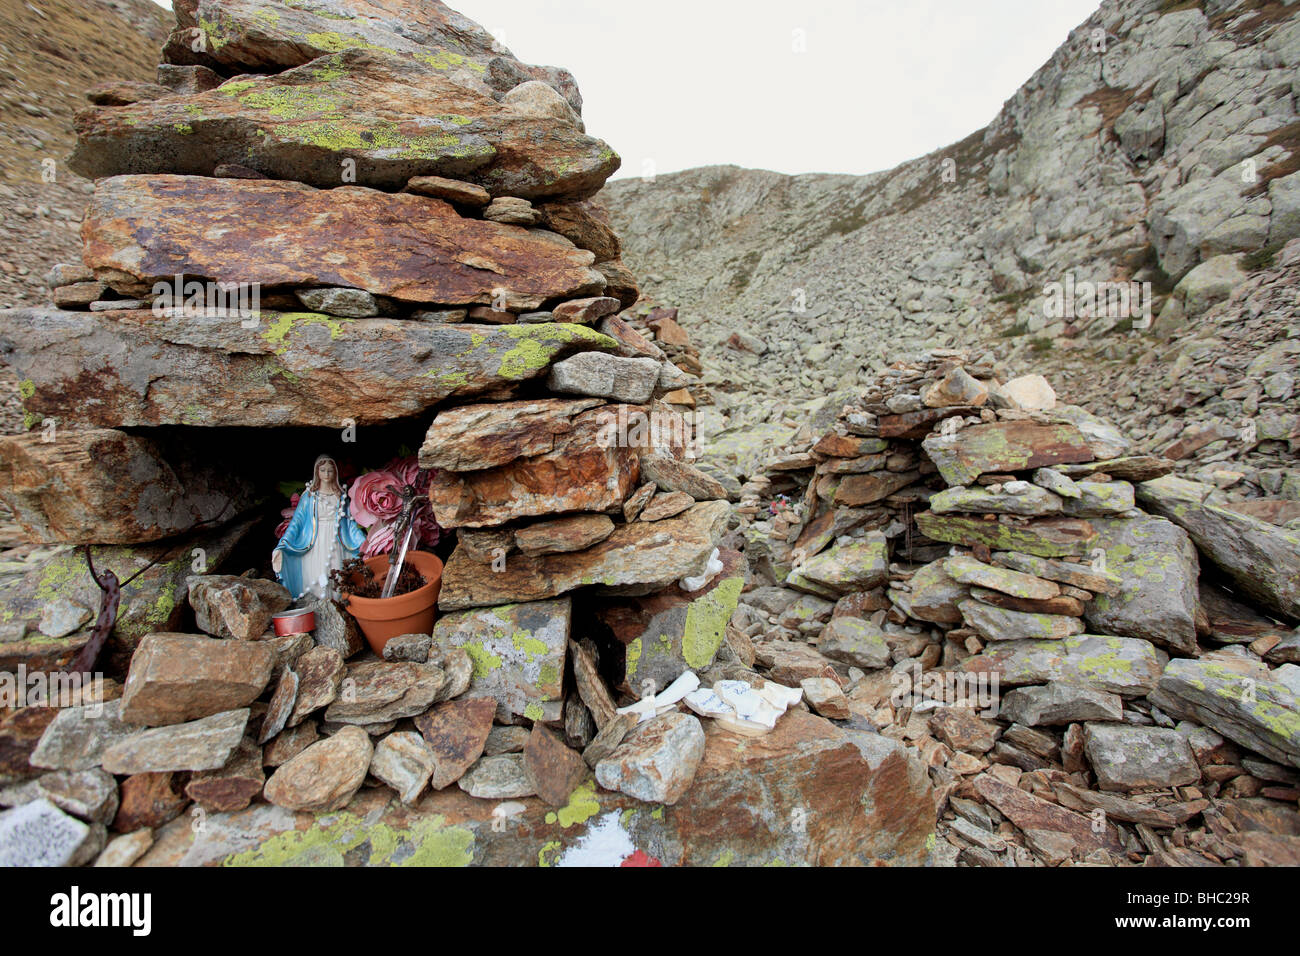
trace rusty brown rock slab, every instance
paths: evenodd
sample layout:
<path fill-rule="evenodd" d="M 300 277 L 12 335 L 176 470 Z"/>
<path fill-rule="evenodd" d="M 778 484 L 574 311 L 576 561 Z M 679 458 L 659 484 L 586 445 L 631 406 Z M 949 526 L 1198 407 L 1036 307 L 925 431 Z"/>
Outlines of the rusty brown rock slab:
<path fill-rule="evenodd" d="M 1097 537 L 1096 527 L 1084 520 L 1044 518 L 1017 523 L 994 520 L 992 516 L 940 515 L 927 511 L 916 515 L 916 523 L 921 532 L 934 540 L 970 547 L 983 546 L 995 551 L 1014 551 L 1042 558 L 1052 558 L 1085 555 Z"/>
<path fill-rule="evenodd" d="M 591 268 L 592 253 L 535 235 L 524 229 L 460 216 L 448 202 L 408 193 L 388 193 L 359 186 L 317 189 L 301 183 L 178 175 L 123 175 L 99 181 L 82 223 L 83 260 L 101 279 L 120 292 L 148 292 L 158 282 L 171 283 L 178 272 L 190 279 L 259 284 L 263 287 L 352 287 L 405 302 L 450 305 L 489 304 L 502 289 L 511 308 L 534 309 L 549 299 L 601 294 L 604 286 L 602 275 Z"/>
<path fill-rule="evenodd" d="M 1070 424 L 1042 424 L 1026 421 L 1006 421 L 967 427 L 950 436 L 932 435 L 924 440 L 923 447 L 949 486 L 968 485 L 983 473 L 1003 473 L 1021 471 L 1065 463 L 1092 462 L 1095 456 L 1082 432 Z"/>
<path fill-rule="evenodd" d="M 725 527 L 730 505 L 725 500 L 697 504 L 681 515 L 653 523 L 639 522 L 618 527 L 609 538 L 584 551 L 530 557 L 509 555 L 503 571 L 494 571 L 492 563 L 477 561 L 458 548 L 446 564 L 438 606 L 445 611 L 546 599 L 586 586 L 596 585 L 644 594 L 676 584 L 680 578 L 701 574 Z"/>
<path fill-rule="evenodd" d="M 498 467 L 523 456 L 539 455 L 553 450 L 559 437 L 573 431 L 572 416 L 604 403 L 600 398 L 580 399 L 545 399 L 463 406 L 441 412 L 435 419 L 420 450 L 420 467 L 461 472 Z"/>
<path fill-rule="evenodd" d="M 428 713 L 415 718 L 414 723 L 433 753 L 435 762 L 430 783 L 432 790 L 441 790 L 455 783 L 483 753 L 497 708 L 497 700 L 492 697 L 475 697 L 451 701 L 438 706 Z"/>
<path fill-rule="evenodd" d="M 594 194 L 621 163 L 611 147 L 575 126 L 515 110 L 484 92 L 467 89 L 421 60 L 381 50 L 353 50 L 330 55 L 278 75 L 239 77 L 214 90 L 83 111 L 77 117 L 78 143 L 69 165 L 88 178 L 149 173 L 211 175 L 216 164 L 241 164 L 274 179 L 293 180 L 328 189 L 343 184 L 342 163 L 352 159 L 355 184 L 397 190 L 414 176 L 439 175 L 468 180 L 496 194 L 526 198 L 582 198 Z"/>
<path fill-rule="evenodd" d="M 57 427 L 50 442 L 43 430 L 0 438 L 0 495 L 33 542 L 49 544 L 134 544 L 151 542 L 186 531 L 198 523 L 238 515 L 254 502 L 251 488 L 227 469 L 210 467 L 188 447 L 168 450 L 154 440 L 108 429 L 78 430 Z"/>
<path fill-rule="evenodd" d="M 487 326 L 436 324 L 388 319 L 338 319 L 310 313 L 261 313 L 251 328 L 230 317 L 154 316 L 151 311 L 74 313 L 46 308 L 0 312 L 0 346 L 22 382 L 26 413 L 39 421 L 48 416 L 63 424 L 111 427 L 181 424 L 195 426 L 311 426 L 336 428 L 349 417 L 361 426 L 416 415 L 447 398 L 474 395 L 544 377 L 551 363 L 580 350 L 614 351 L 615 341 L 582 326 L 558 324 Z"/>
<path fill-rule="evenodd" d="M 553 733 L 539 722 L 534 724 L 530 739 L 523 751 L 523 761 L 525 772 L 538 797 L 552 806 L 561 807 L 568 803 L 570 796 L 586 776 L 588 769 L 581 755 L 568 747 Z"/>
<path fill-rule="evenodd" d="M 503 93 L 528 80 L 541 80 L 556 89 L 579 114 L 583 103 L 572 75 L 562 68 L 522 64 L 484 28 L 437 0 L 319 0 L 310 3 L 266 3 L 261 0 L 180 0 L 173 4 L 178 24 L 163 51 L 165 61 L 172 64 L 197 64 L 215 67 L 225 72 L 277 72 L 345 49 L 380 49 L 402 53 L 447 75 L 468 88 Z"/>
<path fill-rule="evenodd" d="M 438 471 L 429 488 L 431 506 L 440 525 L 446 528 L 497 526 L 518 518 L 579 512 L 611 512 L 619 509 L 636 487 L 641 473 L 636 448 L 607 438 L 617 422 L 619 406 L 604 406 L 580 412 L 567 421 L 568 430 L 559 431 L 565 424 L 555 419 L 545 428 L 553 439 L 550 449 L 540 454 L 516 458 L 501 466 L 469 472 Z"/>
<path fill-rule="evenodd" d="M 1101 849 L 1117 854 L 1124 852 L 1113 824 L 1106 822 L 1099 828 L 1094 827 L 1092 818 L 1066 809 L 1056 804 L 987 776 L 980 776 L 975 783 L 976 791 L 1024 833 L 1032 848 L 1052 864 L 1085 857 L 1094 850 Z"/>
<path fill-rule="evenodd" d="M 579 202 L 549 202 L 537 206 L 547 228 L 567 238 L 580 248 L 592 251 L 600 262 L 619 259 L 622 253 L 621 242 L 610 224 L 608 211 L 600 202 L 588 200 Z"/>

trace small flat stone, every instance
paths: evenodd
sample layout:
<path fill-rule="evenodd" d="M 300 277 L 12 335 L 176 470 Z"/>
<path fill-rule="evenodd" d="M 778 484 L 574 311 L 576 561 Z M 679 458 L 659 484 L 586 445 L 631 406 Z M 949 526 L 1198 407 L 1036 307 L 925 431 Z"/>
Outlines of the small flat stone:
<path fill-rule="evenodd" d="M 829 678 L 818 677 L 804 679 L 801 684 L 805 699 L 813 711 L 828 719 L 846 720 L 851 717 L 849 702 L 838 682 Z"/>
<path fill-rule="evenodd" d="M 536 795 L 545 803 L 557 807 L 567 805 L 570 796 L 586 776 L 587 768 L 581 755 L 568 747 L 540 723 L 535 723 L 529 741 L 522 754 L 524 769 Z"/>
<path fill-rule="evenodd" d="M 185 794 L 209 812 L 232 812 L 244 809 L 262 792 L 265 781 L 262 747 L 244 739 L 226 763 L 220 768 L 195 774 L 185 788 Z"/>
<path fill-rule="evenodd" d="M 1174 729 L 1109 723 L 1090 723 L 1085 726 L 1085 750 L 1101 791 L 1129 791 L 1164 788 L 1194 784 L 1200 780 L 1201 772 L 1187 739 Z"/>
<path fill-rule="evenodd" d="M 522 798 L 534 795 L 533 786 L 525 772 L 523 754 L 508 754 L 499 756 L 482 758 L 465 774 L 458 781 L 458 786 L 472 797 L 497 800 Z"/>
<path fill-rule="evenodd" d="M 55 867 L 74 866 L 88 861 L 85 849 L 91 833 L 90 826 L 64 813 L 47 799 L 38 799 L 0 814 L 0 867 Z"/>
<path fill-rule="evenodd" d="M 433 752 L 420 734 L 408 731 L 389 734 L 376 745 L 369 768 L 370 774 L 394 789 L 403 803 L 409 806 L 416 803 L 428 782 L 436 764 L 436 759 Z"/>
<path fill-rule="evenodd" d="M 823 631 L 818 646 L 818 652 L 822 656 L 867 670 L 875 670 L 889 666 L 891 659 L 891 652 L 884 634 L 881 630 L 868 622 L 859 618 L 841 617 L 832 620 Z"/>
<path fill-rule="evenodd" d="M 604 514 L 586 514 L 570 516 L 541 522 L 516 530 L 514 537 L 516 546 L 521 553 L 531 556 L 580 551 L 607 539 L 614 531 L 613 521 Z"/>
<path fill-rule="evenodd" d="M 144 730 L 116 743 L 103 752 L 102 766 L 111 773 L 120 774 L 189 770 L 193 771 L 217 769 L 227 762 L 242 738 L 251 712 L 245 708 L 216 714 L 193 721 Z"/>
<path fill-rule="evenodd" d="M 409 634 L 392 637 L 384 647 L 383 657 L 386 662 L 397 662 L 427 663 L 432 644 L 432 636 L 428 634 Z"/>
<path fill-rule="evenodd" d="M 1059 596 L 1061 590 L 1056 584 L 1029 574 L 992 566 L 969 557 L 955 556 L 945 560 L 944 569 L 948 575 L 960 583 L 992 589 L 1011 596 L 1034 600 L 1046 600 Z"/>
<path fill-rule="evenodd" d="M 456 204 L 478 208 L 486 205 L 492 200 L 489 192 L 480 186 L 448 178 L 430 175 L 412 177 L 406 184 L 407 191 L 440 199 Z"/>
<path fill-rule="evenodd" d="M 121 700 L 94 705 L 61 709 L 44 731 L 30 758 L 31 766 L 48 769 L 67 770 L 85 770 L 100 766 L 105 750 L 139 732 L 139 727 L 122 722 L 120 715 Z"/>
<path fill-rule="evenodd" d="M 1057 726 L 1080 722 L 1119 721 L 1123 719 L 1123 704 L 1120 696 L 1084 687 L 1061 682 L 1051 682 L 1045 685 L 1013 689 L 1003 696 L 1000 716 L 1005 720 L 1030 726 Z"/>
<path fill-rule="evenodd" d="M 430 785 L 433 790 L 442 790 L 461 778 L 472 765 L 483 755 L 493 728 L 492 722 L 496 709 L 496 701 L 490 697 L 476 697 L 441 704 L 427 714 L 415 718 L 415 725 L 423 737 L 432 756 Z"/>
<path fill-rule="evenodd" d="M 972 599 L 959 603 L 966 625 L 987 641 L 1007 641 L 1030 640 L 1046 641 L 1059 640 L 1083 633 L 1085 629 L 1083 622 L 1079 618 L 1044 614 L 1033 614 L 994 607 Z"/>
<path fill-rule="evenodd" d="M 658 493 L 641 511 L 638 520 L 652 522 L 673 517 L 685 511 L 696 503 L 694 498 L 683 492 Z"/>
<path fill-rule="evenodd" d="M 600 730 L 583 752 L 583 758 L 586 764 L 593 769 L 603 760 L 610 756 L 638 723 L 638 716 L 631 711 L 615 714 Z"/>
<path fill-rule="evenodd" d="M 445 676 L 439 668 L 426 664 L 371 661 L 350 666 L 341 683 L 339 695 L 326 709 L 324 717 L 327 721 L 365 726 L 382 724 L 405 717 L 412 717 L 427 710 L 445 683 Z"/>
<path fill-rule="evenodd" d="M 297 697 L 287 724 L 291 728 L 297 726 L 313 713 L 330 705 L 337 697 L 346 669 L 343 658 L 337 650 L 331 647 L 318 646 L 304 653 L 299 659 L 295 668 L 299 679 Z"/>

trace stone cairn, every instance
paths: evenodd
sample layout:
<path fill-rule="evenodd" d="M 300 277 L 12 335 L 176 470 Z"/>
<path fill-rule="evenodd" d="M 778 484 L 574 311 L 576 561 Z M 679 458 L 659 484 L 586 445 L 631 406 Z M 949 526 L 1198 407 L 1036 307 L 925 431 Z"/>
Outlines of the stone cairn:
<path fill-rule="evenodd" d="M 5 676 L 57 673 L 89 642 L 102 593 L 77 545 L 92 545 L 96 567 L 123 582 L 114 626 L 98 664 L 112 679 L 1 713 L 0 863 L 188 863 L 257 859 L 270 835 L 364 817 L 384 820 L 384 841 L 357 827 L 310 853 L 345 861 L 532 864 L 559 861 L 598 826 L 609 862 L 674 863 L 923 860 L 935 812 L 923 767 L 892 740 L 833 725 L 798 704 L 759 745 L 710 725 L 664 694 L 682 677 L 740 663 L 724 637 L 747 573 L 739 553 L 718 548 L 732 512 L 723 486 L 690 463 L 691 432 L 670 402 L 686 407 L 699 356 L 670 312 L 632 313 L 638 289 L 594 194 L 620 164 L 612 149 L 584 132 L 578 88 L 566 70 L 521 64 L 480 27 L 433 0 L 399 0 L 378 9 L 359 0 L 181 0 L 156 84 L 112 83 L 78 119 L 73 168 L 96 181 L 83 224 L 83 261 L 50 274 L 55 308 L 14 310 L 0 317 L 0 348 L 19 375 L 30 432 L 0 439 L 0 494 L 34 542 L 58 547 L 26 573 L 4 581 L 0 666 Z M 284 500 L 275 483 L 307 472 L 317 452 L 349 454 L 341 434 L 372 462 L 418 446 L 437 522 L 452 534 L 434 633 L 394 638 L 377 658 L 339 605 L 318 604 L 316 634 L 276 637 L 268 625 L 291 596 L 270 578 L 271 526 Z M 883 825 L 864 819 L 861 805 L 899 804 Z M 741 792 L 758 808 L 719 829 Z"/>
<path fill-rule="evenodd" d="M 733 639 L 772 680 L 801 687 L 815 712 L 906 742 L 925 762 L 938 794 L 946 857 L 967 865 L 1053 865 L 1073 860 L 1117 864 L 1294 864 L 1300 861 L 1300 629 L 1300 535 L 1256 518 L 1213 487 L 1174 477 L 1172 460 L 1128 454 L 1128 441 L 1112 426 L 1058 400 L 1047 381 L 1034 374 L 1002 384 L 989 361 L 958 352 L 937 350 L 890 367 L 861 401 L 845 408 L 825 434 L 806 433 L 741 488 L 743 527 L 734 532 L 754 575 L 733 622 Z"/>

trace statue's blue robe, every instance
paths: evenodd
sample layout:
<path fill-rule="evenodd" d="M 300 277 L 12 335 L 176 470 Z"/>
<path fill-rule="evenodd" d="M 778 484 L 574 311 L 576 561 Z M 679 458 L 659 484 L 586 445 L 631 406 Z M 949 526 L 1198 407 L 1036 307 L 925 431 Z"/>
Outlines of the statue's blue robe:
<path fill-rule="evenodd" d="M 287 590 L 295 597 L 304 592 L 303 563 L 299 558 L 310 550 L 315 542 L 317 529 L 315 520 L 314 493 L 303 491 L 288 528 L 275 548 L 283 553 L 282 566 L 277 576 Z M 342 559 L 346 561 L 357 557 L 366 538 L 366 531 L 357 524 L 350 515 L 350 503 L 345 494 L 343 511 L 338 526 L 341 539 Z"/>

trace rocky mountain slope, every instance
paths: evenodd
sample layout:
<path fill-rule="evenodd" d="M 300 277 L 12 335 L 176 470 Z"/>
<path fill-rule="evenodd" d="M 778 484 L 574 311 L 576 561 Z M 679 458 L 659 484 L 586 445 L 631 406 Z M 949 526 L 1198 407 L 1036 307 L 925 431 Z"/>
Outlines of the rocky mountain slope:
<path fill-rule="evenodd" d="M 1261 0 L 1107 0 L 1021 89 L 987 128 L 948 148 L 873 176 L 785 175 L 725 166 L 609 183 L 602 195 L 649 294 L 682 309 L 682 322 L 703 341 L 711 407 L 701 416 L 705 431 L 753 450 L 781 435 L 780 422 L 800 422 L 828 396 L 850 397 L 899 354 L 923 346 L 988 346 L 1008 374 L 1041 370 L 1069 397 L 1115 419 L 1145 451 L 1161 451 L 1187 427 L 1218 435 L 1198 463 L 1250 494 L 1277 493 L 1281 456 L 1296 448 L 1295 370 L 1300 349 L 1295 257 L 1281 254 L 1285 243 L 1300 234 L 1300 4 Z M 1049 315 L 1048 286 L 1146 282 L 1089 318 L 1082 299 Z M 1264 446 L 1248 440 L 1259 428 L 1291 446 Z"/>

